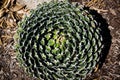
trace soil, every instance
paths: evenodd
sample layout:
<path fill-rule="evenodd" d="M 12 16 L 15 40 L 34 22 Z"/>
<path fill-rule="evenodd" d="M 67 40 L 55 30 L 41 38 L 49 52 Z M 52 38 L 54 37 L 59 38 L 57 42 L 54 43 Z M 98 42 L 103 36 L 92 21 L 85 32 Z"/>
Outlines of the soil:
<path fill-rule="evenodd" d="M 106 45 L 103 53 L 104 57 L 101 59 L 101 63 L 97 68 L 96 66 L 96 70 L 93 74 L 86 76 L 88 77 L 84 80 L 120 80 L 120 0 L 71 0 L 74 2 L 78 2 L 81 4 L 87 6 L 85 7 L 90 7 L 90 9 L 96 10 L 106 21 L 108 25 L 107 26 L 102 28 L 103 30 L 107 30 L 108 31 L 103 33 L 105 40 L 104 44 Z M 22 18 L 22 17 L 15 21 L 16 24 L 12 25 L 13 27 L 8 26 L 4 27 L 0 27 L 0 80 L 38 80 L 26 74 L 22 68 L 20 67 L 16 58 L 16 54 L 14 48 L 14 39 L 13 37 L 16 32 L 17 27 L 18 28 L 17 24 Z M 23 16 L 24 15 L 30 12 L 29 11 L 29 10 L 24 7 L 21 12 Z M 3 16 L 6 17 L 6 16 L 7 15 Z M 10 0 L 13 1 L 15 0 Z M 29 6 L 28 8 L 30 8 Z M 2 19 L 1 17 L 0 19 Z M 23 2 L 22 3 L 23 5 Z"/>

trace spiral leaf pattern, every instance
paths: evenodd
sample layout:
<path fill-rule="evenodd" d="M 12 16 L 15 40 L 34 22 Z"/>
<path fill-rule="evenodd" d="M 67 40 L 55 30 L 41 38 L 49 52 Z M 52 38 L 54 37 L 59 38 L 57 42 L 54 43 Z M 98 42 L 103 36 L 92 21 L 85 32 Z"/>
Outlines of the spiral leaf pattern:
<path fill-rule="evenodd" d="M 18 58 L 22 66 L 24 66 L 25 70 L 32 75 L 38 78 L 46 80 L 77 80 L 85 78 L 85 76 L 89 73 L 91 73 L 99 61 L 102 47 L 102 41 L 101 30 L 99 27 L 99 23 L 96 22 L 93 17 L 89 12 L 89 11 L 85 10 L 81 7 L 78 7 L 66 2 L 48 2 L 50 3 L 45 3 L 41 5 L 37 5 L 39 6 L 34 10 L 32 10 L 30 15 L 20 22 L 18 31 L 17 32 L 18 38 L 15 40 L 17 41 L 16 46 L 17 44 L 16 49 L 18 53 Z"/>

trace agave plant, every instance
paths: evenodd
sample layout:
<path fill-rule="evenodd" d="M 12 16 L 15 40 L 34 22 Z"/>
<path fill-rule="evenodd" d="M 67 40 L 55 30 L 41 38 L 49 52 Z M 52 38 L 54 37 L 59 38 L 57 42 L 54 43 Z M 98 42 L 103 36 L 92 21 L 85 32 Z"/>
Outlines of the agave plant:
<path fill-rule="evenodd" d="M 99 27 L 100 22 L 99 24 L 96 20 L 95 21 L 92 14 L 90 14 L 88 10 L 84 9 L 84 7 L 77 6 L 73 5 L 68 2 L 60 1 L 52 1 L 48 3 L 44 3 L 38 6 L 36 9 L 32 10 L 30 15 L 26 17 L 19 23 L 19 27 L 16 36 L 17 36 L 15 40 L 16 41 L 16 45 L 15 47 L 18 54 L 18 59 L 19 61 L 26 71 L 28 73 L 37 78 L 47 80 L 78 80 L 83 79 L 94 70 L 97 64 L 99 63 L 101 51 L 103 46 L 102 43 L 103 40 L 101 34 L 101 30 Z"/>

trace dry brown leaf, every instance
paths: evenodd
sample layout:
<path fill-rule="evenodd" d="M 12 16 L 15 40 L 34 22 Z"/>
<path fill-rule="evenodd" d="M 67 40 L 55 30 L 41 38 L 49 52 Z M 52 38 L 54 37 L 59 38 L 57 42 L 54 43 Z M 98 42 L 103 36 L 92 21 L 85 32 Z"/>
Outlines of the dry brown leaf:
<path fill-rule="evenodd" d="M 6 1 L 3 6 L 5 8 L 7 8 L 10 4 L 10 0 L 4 0 Z"/>
<path fill-rule="evenodd" d="M 3 44 L 1 40 L 1 37 L 0 39 L 0 45 L 2 45 Z"/>
<path fill-rule="evenodd" d="M 9 12 L 8 17 L 10 19 L 16 20 L 15 19 L 13 12 Z"/>
<path fill-rule="evenodd" d="M 96 3 L 98 1 L 96 0 L 92 0 L 90 1 L 85 5 L 88 6 L 89 6 L 89 7 Z"/>
<path fill-rule="evenodd" d="M 10 0 L 2 0 L 4 1 L 2 7 L 3 8 L 7 8 L 10 4 Z"/>
<path fill-rule="evenodd" d="M 0 18 L 0 27 L 4 28 L 8 26 L 7 25 L 5 19 L 6 18 L 2 18 L 1 20 Z"/>
<path fill-rule="evenodd" d="M 108 10 L 100 9 L 94 7 L 90 7 L 90 9 L 93 9 L 97 11 L 98 13 L 103 12 L 105 13 L 109 11 Z"/>
<path fill-rule="evenodd" d="M 100 8 L 100 9 L 105 6 L 104 0 L 90 0 L 90 1 L 85 3 L 86 6 L 89 7 L 93 7 Z"/>
<path fill-rule="evenodd" d="M 14 25 L 12 24 L 14 23 L 7 20 L 6 23 L 8 28 L 9 27 L 13 27 Z"/>
<path fill-rule="evenodd" d="M 21 5 L 18 3 L 17 3 L 11 8 L 9 9 L 14 12 L 17 11 L 18 11 L 25 7 L 25 5 Z"/>
<path fill-rule="evenodd" d="M 7 8 L 10 4 L 10 0 L 2 0 L 1 2 L 2 4 L 0 10 L 0 18 L 3 16 L 6 11 Z"/>
<path fill-rule="evenodd" d="M 13 37 L 6 35 L 4 35 L 0 37 L 4 38 L 8 39 Z"/>
<path fill-rule="evenodd" d="M 99 66 L 98 64 L 95 68 L 94 72 L 97 72 L 99 68 Z"/>
<path fill-rule="evenodd" d="M 6 10 L 2 8 L 1 10 L 0 8 L 0 18 L 4 15 L 5 11 Z"/>
<path fill-rule="evenodd" d="M 9 40 L 9 39 L 13 38 L 9 35 L 2 35 L 1 38 L 4 44 L 8 42 Z"/>
<path fill-rule="evenodd" d="M 14 16 L 16 20 L 17 21 L 22 19 L 23 14 L 18 14 L 17 12 L 13 14 L 15 15 Z"/>

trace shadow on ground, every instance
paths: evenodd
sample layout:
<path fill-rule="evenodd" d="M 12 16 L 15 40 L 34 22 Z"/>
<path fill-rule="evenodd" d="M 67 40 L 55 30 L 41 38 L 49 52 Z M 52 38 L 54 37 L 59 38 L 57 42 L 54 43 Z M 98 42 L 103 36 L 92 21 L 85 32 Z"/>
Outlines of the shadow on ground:
<path fill-rule="evenodd" d="M 97 24 L 101 29 L 101 34 L 103 38 L 103 42 L 101 43 L 105 46 L 103 48 L 100 56 L 101 56 L 99 63 L 98 62 L 99 65 L 98 69 L 100 69 L 103 65 L 103 64 L 105 61 L 109 52 L 111 44 L 112 37 L 110 33 L 110 30 L 108 28 L 108 24 L 106 20 L 101 16 L 103 15 L 100 15 L 97 11 L 89 9 L 88 7 L 85 7 L 85 9 L 89 10 L 90 14 L 92 14 L 94 19 L 96 20 L 98 24 Z"/>

